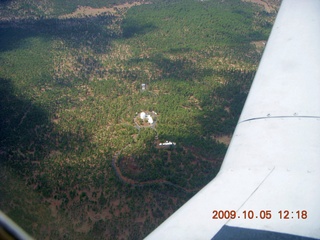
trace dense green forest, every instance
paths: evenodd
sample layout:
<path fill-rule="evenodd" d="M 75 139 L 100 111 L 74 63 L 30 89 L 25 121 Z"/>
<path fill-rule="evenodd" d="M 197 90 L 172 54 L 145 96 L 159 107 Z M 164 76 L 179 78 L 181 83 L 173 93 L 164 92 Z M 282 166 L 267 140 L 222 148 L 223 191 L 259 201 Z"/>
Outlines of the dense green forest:
<path fill-rule="evenodd" d="M 221 139 L 230 139 L 240 114 L 261 56 L 261 50 L 270 32 L 279 3 L 275 1 L 268 2 L 274 11 L 267 11 L 262 6 L 238 0 L 209 1 L 186 0 L 137 2 L 136 6 L 130 4 L 135 1 L 95 0 L 60 1 L 9 0 L 0 2 L 0 177 L 0 208 L 31 234 L 40 239 L 140 239 L 144 237 L 192 196 L 217 175 L 229 142 Z M 141 111 L 157 111 L 157 119 L 155 128 L 135 126 L 134 117 Z M 93 8 L 108 7 L 104 12 L 92 14 L 84 13 L 80 16 L 66 15 L 76 10 L 78 6 L 89 6 Z M 158 148 L 158 143 L 166 140 L 177 142 L 176 147 L 171 149 Z M 140 90 L 143 83 L 147 86 L 145 91 Z"/>

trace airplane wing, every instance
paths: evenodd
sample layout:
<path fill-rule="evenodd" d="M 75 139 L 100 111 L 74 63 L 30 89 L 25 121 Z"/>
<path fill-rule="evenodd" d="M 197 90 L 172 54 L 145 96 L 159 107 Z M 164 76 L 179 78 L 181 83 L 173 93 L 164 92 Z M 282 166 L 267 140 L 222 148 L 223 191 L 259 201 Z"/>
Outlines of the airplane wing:
<path fill-rule="evenodd" d="M 27 233 L 14 222 L 1 211 L 0 212 L 0 240 L 33 240 Z"/>
<path fill-rule="evenodd" d="M 145 239 L 215 239 L 320 239 L 320 189 L 318 185 L 320 181 L 320 0 L 283 0 L 260 64 L 219 174 L 206 186 L 149 235 Z"/>

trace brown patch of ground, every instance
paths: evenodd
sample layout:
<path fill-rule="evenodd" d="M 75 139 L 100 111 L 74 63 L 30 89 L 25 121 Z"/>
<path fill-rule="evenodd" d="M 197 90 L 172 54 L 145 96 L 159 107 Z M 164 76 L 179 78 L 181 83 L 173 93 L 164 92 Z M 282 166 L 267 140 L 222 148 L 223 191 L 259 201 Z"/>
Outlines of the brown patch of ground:
<path fill-rule="evenodd" d="M 270 13 L 274 11 L 275 9 L 274 3 L 273 5 L 270 1 L 266 0 L 241 0 L 245 2 L 250 2 L 263 6 L 266 12 Z"/>
<path fill-rule="evenodd" d="M 53 217 L 57 217 L 58 213 L 58 209 L 61 204 L 61 201 L 57 200 L 55 200 L 51 198 L 52 199 L 48 199 L 47 202 L 50 203 L 49 207 L 51 211 L 51 213 Z"/>
<path fill-rule="evenodd" d="M 266 41 L 254 41 L 250 43 L 253 44 L 258 52 L 262 52 L 265 47 L 266 43 Z"/>
<path fill-rule="evenodd" d="M 229 135 L 225 135 L 217 137 L 212 137 L 219 142 L 224 144 L 228 146 L 229 145 L 231 140 L 231 136 Z"/>
<path fill-rule="evenodd" d="M 109 8 L 105 7 L 101 8 L 94 8 L 87 6 L 80 6 L 72 13 L 63 15 L 59 17 L 60 19 L 75 18 L 79 18 L 87 16 L 96 16 L 104 13 L 117 14 L 119 10 L 120 11 L 126 10 L 134 6 L 137 6 L 143 4 L 148 4 L 145 2 L 136 2 L 132 3 L 127 3 L 119 5 L 115 5 L 114 7 Z"/>

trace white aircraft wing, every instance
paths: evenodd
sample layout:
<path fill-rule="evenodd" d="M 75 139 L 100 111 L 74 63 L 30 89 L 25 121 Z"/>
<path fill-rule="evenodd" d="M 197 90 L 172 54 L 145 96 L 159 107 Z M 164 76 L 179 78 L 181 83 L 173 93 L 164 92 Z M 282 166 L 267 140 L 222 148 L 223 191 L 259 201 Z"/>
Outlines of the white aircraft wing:
<path fill-rule="evenodd" d="M 320 239 L 320 112 L 320 0 L 283 0 L 252 86 L 219 174 L 206 186 L 149 235 L 145 239 L 215 239 Z"/>

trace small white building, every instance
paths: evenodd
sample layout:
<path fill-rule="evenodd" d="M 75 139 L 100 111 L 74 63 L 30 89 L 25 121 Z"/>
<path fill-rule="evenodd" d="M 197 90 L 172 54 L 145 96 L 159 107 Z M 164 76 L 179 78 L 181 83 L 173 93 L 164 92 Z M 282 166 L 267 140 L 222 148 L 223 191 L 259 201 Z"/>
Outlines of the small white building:
<path fill-rule="evenodd" d="M 159 143 L 159 146 L 174 146 L 177 144 L 175 142 L 167 141 L 163 143 Z"/>
<path fill-rule="evenodd" d="M 146 114 L 145 112 L 141 112 L 140 115 L 140 117 L 143 121 L 145 119 L 147 115 Z"/>
<path fill-rule="evenodd" d="M 144 113 L 146 112 L 141 112 L 140 114 L 140 118 L 143 120 L 147 120 L 149 124 L 153 124 L 154 121 L 151 115 Z"/>
<path fill-rule="evenodd" d="M 154 122 L 152 117 L 149 115 L 147 115 L 148 122 L 149 124 L 153 124 L 153 122 Z"/>

